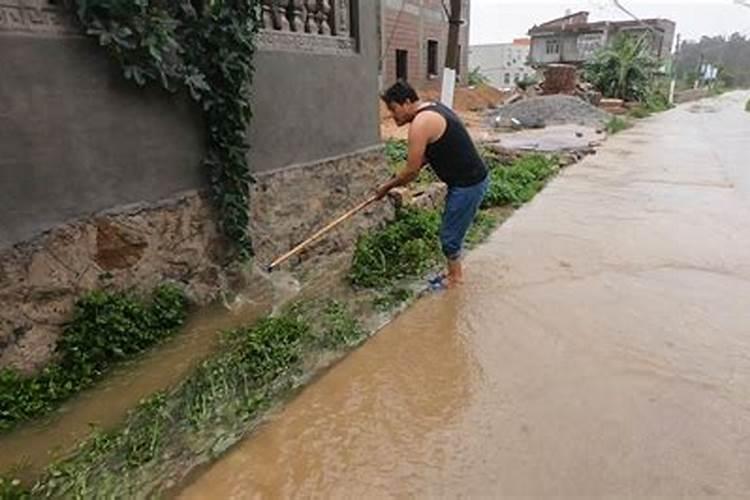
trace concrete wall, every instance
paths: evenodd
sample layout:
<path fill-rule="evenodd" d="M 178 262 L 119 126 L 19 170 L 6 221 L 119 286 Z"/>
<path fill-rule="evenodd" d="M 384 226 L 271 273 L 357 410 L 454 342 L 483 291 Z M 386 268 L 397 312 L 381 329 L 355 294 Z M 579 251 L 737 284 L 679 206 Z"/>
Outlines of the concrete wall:
<path fill-rule="evenodd" d="M 0 248 L 28 239 L 59 224 L 123 205 L 153 203 L 186 190 L 208 188 L 206 176 L 200 165 L 204 150 L 204 133 L 198 108 L 184 96 L 171 96 L 157 88 L 143 90 L 124 80 L 119 69 L 93 40 L 75 34 L 72 29 L 58 31 L 55 22 L 30 31 L 5 23 L 11 17 L 0 18 L 0 185 L 4 186 L 0 203 Z M 376 66 L 379 53 L 375 19 L 378 13 L 374 2 L 360 1 L 358 20 L 359 50 L 355 53 L 327 55 L 289 50 L 265 50 L 258 53 L 254 93 L 255 115 L 250 133 L 253 149 L 249 159 L 252 171 L 259 173 L 346 154 L 379 143 Z M 21 1 L 18 13 L 29 12 Z"/>
<path fill-rule="evenodd" d="M 519 45 L 511 43 L 493 44 L 471 46 L 469 56 L 469 66 L 471 70 L 479 67 L 483 75 L 490 79 L 490 83 L 497 88 L 512 88 L 516 79 L 520 80 L 527 76 L 536 76 L 536 71 L 527 64 L 529 56 L 530 47 L 526 45 Z"/>
<path fill-rule="evenodd" d="M 199 117 L 189 101 L 155 90 L 143 91 L 125 82 L 119 70 L 93 41 L 79 37 L 42 37 L 0 33 L 0 167 L 0 183 L 3 193 L 0 197 L 0 247 L 26 239 L 57 224 L 88 213 L 135 202 L 154 202 L 177 192 L 202 185 L 204 177 L 199 165 L 205 143 Z"/>
<path fill-rule="evenodd" d="M 359 1 L 359 52 L 351 55 L 323 55 L 276 50 L 263 51 L 258 54 L 254 97 L 255 116 L 250 136 L 252 150 L 250 159 L 253 170 L 263 172 L 287 166 L 336 156 L 380 143 L 378 111 L 378 92 L 377 63 L 379 55 L 379 42 L 376 30 L 377 7 L 372 0 Z"/>

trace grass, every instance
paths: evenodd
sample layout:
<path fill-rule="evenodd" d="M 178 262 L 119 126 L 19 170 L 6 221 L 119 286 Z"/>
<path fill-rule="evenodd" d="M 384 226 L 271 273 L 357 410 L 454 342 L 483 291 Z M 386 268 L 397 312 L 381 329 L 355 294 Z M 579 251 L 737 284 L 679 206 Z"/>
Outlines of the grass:
<path fill-rule="evenodd" d="M 252 327 L 236 329 L 224 335 L 222 353 L 199 365 L 188 378 L 172 391 L 159 393 L 145 401 L 131 413 L 121 428 L 97 434 L 81 446 L 74 456 L 50 467 L 47 473 L 32 489 L 33 498 L 101 498 L 157 496 L 170 480 L 180 481 L 182 472 L 218 456 L 239 440 L 264 409 L 299 383 L 304 374 L 306 359 L 320 352 L 340 351 L 362 342 L 368 335 L 343 304 L 327 301 L 324 305 L 294 306 L 280 316 L 264 320 Z M 28 498 L 21 496 L 5 496 L 0 482 L 0 498 Z"/>
<path fill-rule="evenodd" d="M 619 133 L 632 127 L 631 123 L 621 117 L 615 116 L 608 121 L 605 127 L 608 134 L 613 135 Z"/>
<path fill-rule="evenodd" d="M 184 322 L 187 310 L 187 301 L 182 291 L 174 286 L 162 286 L 157 289 L 148 300 L 128 293 L 107 293 L 99 291 L 88 293 L 77 302 L 71 320 L 64 328 L 56 349 L 57 359 L 35 376 L 23 376 L 11 369 L 0 369 L 0 432 L 10 430 L 20 423 L 48 414 L 74 395 L 91 386 L 116 365 L 137 355 L 173 334 Z"/>
<path fill-rule="evenodd" d="M 391 172 L 395 173 L 403 169 L 406 165 L 408 154 L 408 141 L 401 139 L 388 139 L 385 144 L 385 155 Z M 424 187 L 438 181 L 438 179 L 430 168 L 423 168 L 414 182 L 414 185 L 418 187 Z"/>
<path fill-rule="evenodd" d="M 382 228 L 369 232 L 358 240 L 349 276 L 350 281 L 355 287 L 379 290 L 384 294 L 377 300 L 377 305 L 383 307 L 400 303 L 393 298 L 399 295 L 394 290 L 405 280 L 421 277 L 436 267 L 442 260 L 439 239 L 441 216 L 437 210 L 404 209 L 399 211 L 394 221 Z M 483 206 L 467 236 L 467 245 L 472 246 L 484 240 L 499 223 L 499 218 L 487 210 L 499 207 L 517 207 L 530 200 L 543 188 L 548 179 L 558 171 L 559 159 L 537 154 L 525 156 L 508 165 L 503 165 L 493 154 L 485 152 L 485 159 L 490 169 L 490 186 Z"/>

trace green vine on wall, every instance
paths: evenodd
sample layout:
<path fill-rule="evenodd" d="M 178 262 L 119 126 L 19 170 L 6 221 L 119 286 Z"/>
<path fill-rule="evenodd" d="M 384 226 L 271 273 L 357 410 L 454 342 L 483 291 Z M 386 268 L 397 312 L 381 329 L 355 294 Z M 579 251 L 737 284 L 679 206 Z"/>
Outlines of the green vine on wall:
<path fill-rule="evenodd" d="M 251 177 L 247 161 L 248 150 L 247 131 L 252 115 L 249 94 L 254 72 L 253 59 L 256 49 L 255 38 L 261 23 L 260 1 L 256 0 L 76 0 L 79 18 L 89 35 L 97 37 L 101 45 L 107 48 L 122 67 L 125 77 L 140 86 L 156 82 L 171 93 L 186 87 L 192 98 L 201 105 L 205 118 L 207 138 L 207 153 L 204 162 L 210 177 L 214 201 L 219 212 L 222 231 L 235 246 L 238 257 L 244 260 L 254 255 L 249 234 L 249 202 Z"/>

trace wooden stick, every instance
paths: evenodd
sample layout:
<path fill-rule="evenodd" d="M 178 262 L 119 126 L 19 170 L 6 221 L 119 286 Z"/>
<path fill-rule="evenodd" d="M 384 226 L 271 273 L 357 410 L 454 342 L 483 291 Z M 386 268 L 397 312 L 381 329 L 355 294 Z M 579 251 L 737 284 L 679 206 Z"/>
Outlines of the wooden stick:
<path fill-rule="evenodd" d="M 339 225 L 352 217 L 376 201 L 377 201 L 377 196 L 373 196 L 355 207 L 332 222 L 301 243 L 285 254 L 278 258 L 268 266 L 268 272 L 271 272 L 275 268 L 297 254 L 324 235 Z"/>

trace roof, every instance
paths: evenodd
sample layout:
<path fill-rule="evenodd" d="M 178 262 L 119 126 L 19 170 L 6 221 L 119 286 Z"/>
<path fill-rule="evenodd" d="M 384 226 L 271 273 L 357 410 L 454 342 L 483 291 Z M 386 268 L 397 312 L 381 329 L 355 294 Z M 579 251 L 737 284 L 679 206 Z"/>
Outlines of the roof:
<path fill-rule="evenodd" d="M 539 26 L 534 26 L 529 32 L 530 35 L 535 35 L 551 33 L 575 33 L 598 32 L 605 30 L 609 27 L 613 27 L 618 29 L 641 28 L 644 23 L 653 28 L 663 30 L 665 24 L 675 25 L 673 21 L 661 18 L 653 18 L 637 21 L 633 20 L 627 21 L 602 21 L 591 23 L 560 24 L 558 19 Z"/>
<path fill-rule="evenodd" d="M 588 23 L 589 11 L 580 11 L 578 12 L 548 21 L 540 25 L 536 25 L 531 29 L 529 33 L 539 31 L 543 32 L 562 29 L 568 26 L 573 26 Z"/>

